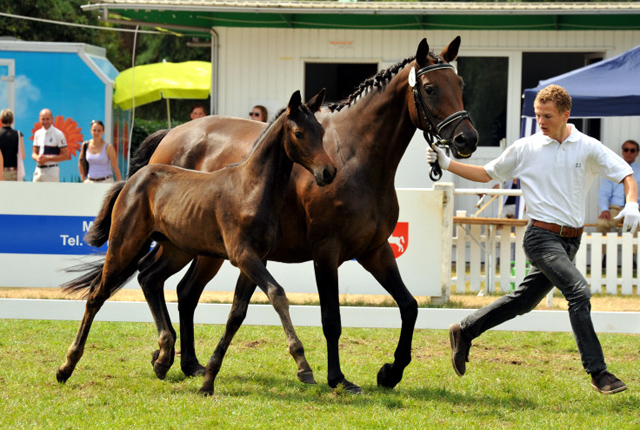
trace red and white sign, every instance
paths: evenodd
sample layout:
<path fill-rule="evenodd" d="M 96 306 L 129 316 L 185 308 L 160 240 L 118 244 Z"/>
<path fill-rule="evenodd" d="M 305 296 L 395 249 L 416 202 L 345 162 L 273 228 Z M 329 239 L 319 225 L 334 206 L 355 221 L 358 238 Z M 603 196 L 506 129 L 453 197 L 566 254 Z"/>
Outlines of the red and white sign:
<path fill-rule="evenodd" d="M 409 222 L 398 222 L 394 231 L 390 237 L 389 242 L 391 245 L 396 259 L 404 253 L 408 247 L 409 243 L 408 228 Z"/>

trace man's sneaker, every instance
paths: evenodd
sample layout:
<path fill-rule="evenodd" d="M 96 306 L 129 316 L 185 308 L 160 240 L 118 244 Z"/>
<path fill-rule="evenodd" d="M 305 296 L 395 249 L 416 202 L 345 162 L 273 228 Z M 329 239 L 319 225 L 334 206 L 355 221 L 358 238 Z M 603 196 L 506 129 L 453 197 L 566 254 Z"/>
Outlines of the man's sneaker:
<path fill-rule="evenodd" d="M 459 376 L 463 376 L 466 370 L 466 362 L 468 362 L 469 349 L 472 345 L 471 341 L 467 341 L 462 334 L 461 328 L 459 324 L 451 324 L 449 328 L 452 353 L 451 359 L 454 370 Z"/>
<path fill-rule="evenodd" d="M 612 374 L 605 369 L 597 374 L 592 374 L 592 387 L 597 391 L 605 395 L 617 393 L 626 390 L 627 386 L 620 380 Z"/>

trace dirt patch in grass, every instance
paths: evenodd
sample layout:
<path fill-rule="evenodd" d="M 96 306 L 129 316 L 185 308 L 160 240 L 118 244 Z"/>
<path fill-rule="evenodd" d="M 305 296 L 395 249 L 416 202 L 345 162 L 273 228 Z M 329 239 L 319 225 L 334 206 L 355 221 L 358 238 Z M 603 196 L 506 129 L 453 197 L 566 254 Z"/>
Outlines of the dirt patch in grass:
<path fill-rule="evenodd" d="M 636 296 L 604 295 L 594 295 L 591 300 L 593 311 L 611 311 L 640 312 L 640 297 Z M 56 299 L 80 299 L 80 295 L 69 295 L 56 288 L 18 288 L 0 287 L 0 298 Z M 451 296 L 450 302 L 446 307 L 473 309 L 482 307 L 499 298 L 499 294 L 488 296 L 479 296 L 475 294 L 457 294 Z M 364 306 L 394 306 L 394 301 L 387 295 L 340 295 L 341 305 Z M 231 303 L 233 299 L 233 292 L 225 292 L 205 291 L 199 302 L 212 303 Z M 110 300 L 125 301 L 145 301 L 143 294 L 139 289 L 124 289 L 117 292 Z M 287 295 L 292 305 L 312 304 L 316 305 L 320 303 L 317 294 L 288 293 Z M 561 295 L 554 295 L 552 307 L 548 307 L 546 299 L 536 308 L 540 310 L 564 310 L 568 309 L 566 300 Z M 266 296 L 261 292 L 257 292 L 253 295 L 252 303 L 268 303 Z M 176 290 L 166 290 L 165 297 L 168 302 L 177 302 Z M 431 299 L 427 297 L 416 297 L 420 306 L 430 306 Z"/>

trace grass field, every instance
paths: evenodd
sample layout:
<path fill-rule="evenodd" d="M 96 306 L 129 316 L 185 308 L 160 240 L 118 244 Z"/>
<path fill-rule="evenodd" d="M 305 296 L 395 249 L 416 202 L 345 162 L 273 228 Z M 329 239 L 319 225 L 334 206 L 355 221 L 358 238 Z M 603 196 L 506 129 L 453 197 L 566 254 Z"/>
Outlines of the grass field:
<path fill-rule="evenodd" d="M 321 328 L 297 327 L 319 385 L 304 386 L 295 379 L 295 366 L 285 349 L 284 335 L 279 327 L 244 326 L 235 338 L 217 380 L 215 395 L 206 399 L 198 394 L 202 378 L 184 378 L 176 362 L 164 382 L 156 379 L 150 364 L 150 353 L 158 345 L 153 324 L 95 322 L 84 355 L 71 379 L 63 386 L 56 381 L 55 374 L 77 330 L 79 322 L 0 320 L 0 429 L 212 429 L 504 429 L 640 429 L 640 335 L 600 335 L 610 370 L 626 382 L 629 390 L 609 397 L 594 392 L 582 368 L 572 334 L 560 333 L 489 332 L 474 341 L 467 374 L 460 379 L 451 368 L 447 331 L 437 330 L 416 330 L 412 361 L 401 382 L 394 390 L 378 389 L 375 375 L 382 364 L 392 359 L 399 331 L 390 329 L 344 329 L 341 341 L 341 358 L 345 375 L 364 389 L 363 395 L 351 395 L 332 390 L 326 385 L 326 348 Z M 222 326 L 196 326 L 197 351 L 202 362 L 207 360 L 221 334 Z"/>

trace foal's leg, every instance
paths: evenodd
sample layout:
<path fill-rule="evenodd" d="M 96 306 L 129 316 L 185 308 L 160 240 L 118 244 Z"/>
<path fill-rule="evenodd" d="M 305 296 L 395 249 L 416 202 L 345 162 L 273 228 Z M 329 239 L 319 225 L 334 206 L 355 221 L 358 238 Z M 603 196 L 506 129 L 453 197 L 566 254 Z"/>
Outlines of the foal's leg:
<path fill-rule="evenodd" d="M 121 283 L 119 279 L 122 274 L 127 272 L 133 260 L 137 258 L 139 250 L 136 245 L 139 241 L 136 237 L 123 243 L 113 240 L 107 253 L 102 273 L 95 278 L 91 286 L 92 290 L 87 300 L 85 312 L 77 334 L 66 355 L 66 362 L 58 368 L 56 376 L 58 381 L 64 383 L 70 377 L 83 354 L 85 344 L 94 318 L 104 303 L 108 299 Z"/>
<path fill-rule="evenodd" d="M 417 302 L 406 287 L 401 278 L 391 246 L 387 242 L 383 246 L 358 258 L 358 262 L 368 271 L 369 271 L 398 304 L 402 320 L 400 338 L 394 354 L 394 363 L 385 363 L 378 373 L 377 378 L 378 385 L 383 387 L 392 388 L 401 381 L 404 369 L 408 366 L 411 360 L 411 353 L 412 339 L 418 312 Z"/>
<path fill-rule="evenodd" d="M 194 313 L 202 292 L 209 281 L 216 275 L 224 261 L 223 259 L 198 256 L 192 263 L 187 273 L 177 286 L 178 304 L 180 323 L 181 368 L 185 375 L 194 377 L 204 375 L 205 371 L 205 367 L 200 364 L 195 353 L 194 336 Z"/>
<path fill-rule="evenodd" d="M 304 347 L 297 336 L 289 315 L 289 304 L 283 288 L 273 278 L 267 270 L 264 264 L 256 257 L 249 257 L 237 264 L 243 273 L 239 278 L 236 288 L 233 305 L 225 331 L 206 367 L 206 372 L 200 392 L 206 395 L 213 395 L 215 379 L 221 367 L 224 356 L 233 337 L 239 328 L 246 315 L 248 304 L 257 284 L 266 292 L 273 306 L 280 316 L 285 332 L 290 352 L 298 365 L 298 376 L 301 381 L 308 383 L 314 383 L 312 371 L 304 356 Z"/>
<path fill-rule="evenodd" d="M 164 283 L 166 279 L 180 270 L 191 260 L 192 256 L 179 250 L 170 243 L 164 242 L 158 246 L 140 262 L 139 267 L 140 272 L 138 279 L 154 319 L 157 328 L 159 349 L 152 354 L 152 363 L 156 376 L 160 379 L 164 379 L 174 360 L 176 333 L 172 326 L 164 295 Z"/>
<path fill-rule="evenodd" d="M 110 295 L 108 286 L 102 281 L 102 276 L 100 275 L 94 279 L 91 287 L 93 290 L 87 300 L 85 312 L 78 331 L 74 340 L 67 352 L 65 363 L 58 368 L 56 375 L 58 382 L 65 383 L 72 374 L 84 351 L 84 347 L 95 316 Z M 97 287 L 93 287 L 97 284 Z"/>

